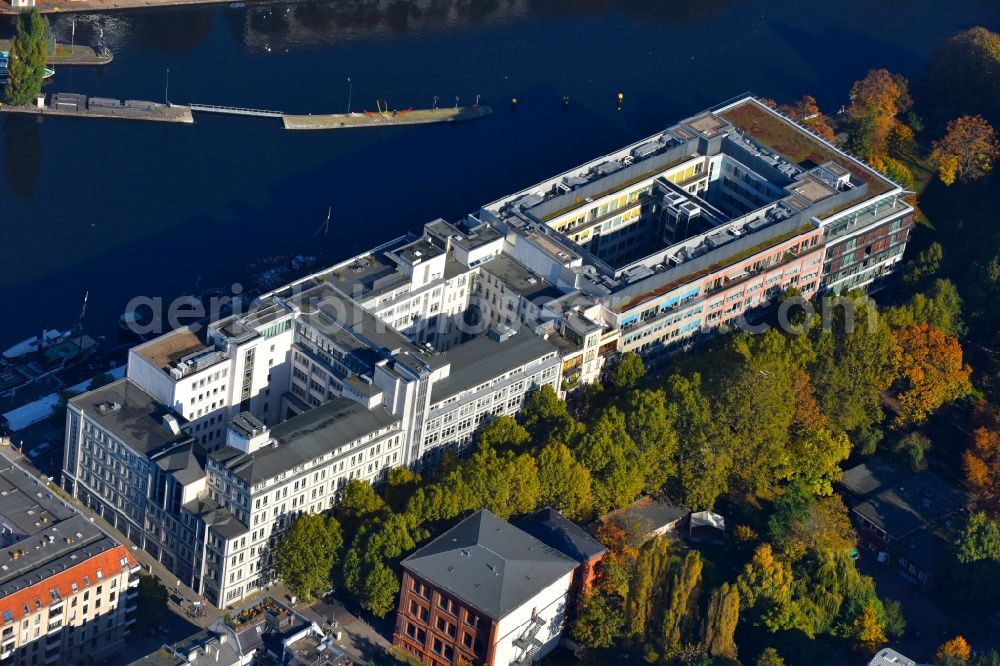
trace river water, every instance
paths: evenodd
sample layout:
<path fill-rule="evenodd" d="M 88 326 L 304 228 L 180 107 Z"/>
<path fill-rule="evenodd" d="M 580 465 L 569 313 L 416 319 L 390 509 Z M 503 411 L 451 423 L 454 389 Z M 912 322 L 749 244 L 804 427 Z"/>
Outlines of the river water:
<path fill-rule="evenodd" d="M 193 126 L 54 118 L 0 116 L 3 174 L 0 184 L 0 349 L 47 326 L 67 327 L 75 321 L 84 292 L 90 291 L 86 328 L 93 334 L 112 333 L 124 304 L 135 295 L 168 297 L 243 280 L 269 258 L 308 253 L 332 262 L 421 226 L 433 217 L 455 218 L 496 197 L 660 129 L 677 119 L 748 90 L 784 101 L 810 92 L 831 113 L 845 103 L 850 83 L 875 66 L 917 77 L 937 41 L 975 24 L 996 28 L 1000 18 L 995 0 L 925 0 L 843 0 L 836 2 L 605 0 L 534 2 L 527 0 L 342 1 L 156 9 L 76 16 L 76 43 L 95 43 L 101 33 L 116 57 L 108 68 L 60 68 L 46 90 L 114 97 L 243 106 L 302 113 L 340 112 L 351 109 L 374 108 L 376 98 L 396 107 L 442 105 L 480 101 L 495 107 L 496 116 L 467 125 L 353 130 L 348 132 L 285 132 L 274 119 L 199 116 Z M 58 38 L 69 42 L 74 18 L 64 14 L 53 21 Z M 332 206 L 331 232 L 316 234 Z M 622 110 L 616 110 L 616 93 L 624 93 Z"/>

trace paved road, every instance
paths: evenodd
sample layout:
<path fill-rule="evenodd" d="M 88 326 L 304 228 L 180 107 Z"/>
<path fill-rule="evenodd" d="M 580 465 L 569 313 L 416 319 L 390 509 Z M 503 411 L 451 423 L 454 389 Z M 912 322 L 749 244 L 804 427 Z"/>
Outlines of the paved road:
<path fill-rule="evenodd" d="M 103 530 L 127 546 L 146 572 L 156 575 L 171 592 L 168 619 L 164 624 L 167 632 L 151 636 L 137 633 L 129 638 L 127 651 L 121 653 L 122 663 L 128 663 L 125 657 L 134 660 L 157 649 L 164 643 L 176 642 L 209 625 L 225 613 L 209 604 L 192 589 L 182 584 L 168 570 L 145 551 L 139 548 L 97 514 L 73 500 L 74 506 Z M 383 653 L 389 646 L 392 629 L 392 615 L 387 621 L 369 616 L 364 620 L 360 609 L 349 610 L 337 600 L 321 601 L 309 605 L 301 603 L 295 605 L 296 610 L 330 632 L 340 630 L 343 635 L 337 643 L 349 655 L 362 663 L 368 663 L 373 656 Z M 8 446 L 0 446 L 0 454 L 41 478 L 52 476 L 58 482 L 58 462 L 62 456 L 59 440 L 49 440 L 57 450 L 35 462 Z M 241 601 L 237 608 L 249 607 L 265 596 L 271 596 L 290 606 L 291 594 L 281 583 L 274 583 L 266 589 Z M 201 601 L 207 611 L 201 618 L 188 618 L 185 612 L 196 601 Z M 334 620 L 339 624 L 335 629 L 328 623 Z M 25 439 L 24 450 L 29 449 L 29 441 Z"/>

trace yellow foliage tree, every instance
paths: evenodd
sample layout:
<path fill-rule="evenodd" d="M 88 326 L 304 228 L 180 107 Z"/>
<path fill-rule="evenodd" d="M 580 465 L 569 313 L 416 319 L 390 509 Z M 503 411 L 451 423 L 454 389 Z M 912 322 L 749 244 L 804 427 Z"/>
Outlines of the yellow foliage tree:
<path fill-rule="evenodd" d="M 882 645 L 888 641 L 883 628 L 879 622 L 877 610 L 873 602 L 869 601 L 862 612 L 854 621 L 853 625 L 856 647 L 860 652 L 873 653 Z"/>
<path fill-rule="evenodd" d="M 962 348 L 956 338 L 926 324 L 917 324 L 904 327 L 894 333 L 900 351 L 899 364 L 901 376 L 897 396 L 900 411 L 894 424 L 898 427 L 921 422 L 942 405 L 967 394 L 971 389 L 969 378 L 972 369 L 963 361 Z"/>
<path fill-rule="evenodd" d="M 983 117 L 964 115 L 949 122 L 945 136 L 933 142 L 933 150 L 930 158 L 937 166 L 940 179 L 947 185 L 951 185 L 957 180 L 961 182 L 969 182 L 982 177 L 991 171 L 995 160 L 1000 156 L 1000 142 L 993 127 Z"/>

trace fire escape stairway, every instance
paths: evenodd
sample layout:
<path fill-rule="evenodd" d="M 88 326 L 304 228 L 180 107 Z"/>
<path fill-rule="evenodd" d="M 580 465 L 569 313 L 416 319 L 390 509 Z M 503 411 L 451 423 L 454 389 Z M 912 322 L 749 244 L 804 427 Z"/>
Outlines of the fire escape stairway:
<path fill-rule="evenodd" d="M 514 646 L 523 651 L 518 660 L 514 662 L 514 666 L 529 666 L 533 663 L 533 659 L 543 645 L 543 643 L 537 639 L 537 635 L 542 627 L 545 625 L 545 620 L 539 616 L 535 616 L 527 627 L 522 635 L 513 642 Z"/>

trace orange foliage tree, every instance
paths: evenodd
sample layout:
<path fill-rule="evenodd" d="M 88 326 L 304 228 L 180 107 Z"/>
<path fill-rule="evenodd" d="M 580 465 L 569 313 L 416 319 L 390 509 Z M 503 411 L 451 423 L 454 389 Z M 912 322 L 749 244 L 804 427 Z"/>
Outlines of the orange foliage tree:
<path fill-rule="evenodd" d="M 967 641 L 963 637 L 959 635 L 941 645 L 938 649 L 936 655 L 936 660 L 940 662 L 948 662 L 952 663 L 956 660 L 963 664 L 968 662 L 971 657 L 971 648 Z"/>
<path fill-rule="evenodd" d="M 855 125 L 854 148 L 867 156 L 886 153 L 889 136 L 896 123 L 895 117 L 909 109 L 913 105 L 908 90 L 908 82 L 903 76 L 895 75 L 884 69 L 870 70 L 865 78 L 855 82 L 850 91 L 851 103 L 848 112 Z"/>
<path fill-rule="evenodd" d="M 982 116 L 971 116 L 965 115 L 948 122 L 945 136 L 933 142 L 933 150 L 930 158 L 936 166 L 941 180 L 946 185 L 952 185 L 955 181 L 968 182 L 979 178 L 990 172 L 994 162 L 1000 155 L 1000 142 L 994 129 Z"/>
<path fill-rule="evenodd" d="M 964 363 L 962 348 L 956 338 L 926 324 L 917 324 L 901 328 L 894 333 L 900 352 L 899 363 L 900 375 L 897 394 L 899 405 L 899 414 L 896 420 L 897 427 L 921 422 L 942 405 L 966 394 L 972 389 L 969 379 L 971 369 Z"/>
<path fill-rule="evenodd" d="M 832 143 L 835 139 L 835 134 L 829 123 L 829 118 L 821 112 L 815 99 L 809 95 L 805 95 L 792 105 L 782 105 L 780 109 L 794 119 L 815 132 L 824 139 Z"/>
<path fill-rule="evenodd" d="M 978 410 L 979 421 L 983 424 L 974 431 L 972 446 L 963 453 L 963 467 L 967 483 L 974 490 L 979 507 L 996 518 L 1000 517 L 1000 409 L 981 403 Z"/>

